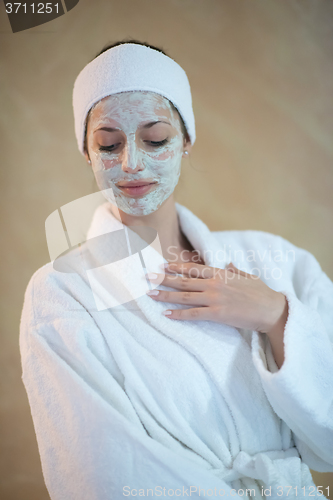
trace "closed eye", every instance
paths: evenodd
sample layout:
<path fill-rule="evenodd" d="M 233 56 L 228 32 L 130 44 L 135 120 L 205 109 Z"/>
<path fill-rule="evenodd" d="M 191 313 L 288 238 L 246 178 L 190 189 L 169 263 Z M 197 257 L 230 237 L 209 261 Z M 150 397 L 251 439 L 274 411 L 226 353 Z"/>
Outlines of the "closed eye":
<path fill-rule="evenodd" d="M 161 141 L 145 141 L 153 147 L 158 147 L 162 146 L 168 142 L 168 139 L 165 139 Z M 113 145 L 107 146 L 101 146 L 99 147 L 99 151 L 112 151 L 120 144 L 118 143 Z"/>
<path fill-rule="evenodd" d="M 165 139 L 161 141 L 146 141 L 148 142 L 153 146 L 158 147 L 163 145 L 167 143 L 168 141 L 169 140 Z"/>
<path fill-rule="evenodd" d="M 117 146 L 120 144 L 118 143 L 113 145 L 107 146 L 101 146 L 99 147 L 99 151 L 113 151 L 116 147 Z"/>

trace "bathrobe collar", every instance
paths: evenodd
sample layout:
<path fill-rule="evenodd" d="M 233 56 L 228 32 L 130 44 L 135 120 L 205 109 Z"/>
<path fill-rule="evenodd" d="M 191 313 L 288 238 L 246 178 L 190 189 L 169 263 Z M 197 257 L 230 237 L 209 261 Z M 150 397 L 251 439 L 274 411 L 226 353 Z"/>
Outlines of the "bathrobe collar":
<path fill-rule="evenodd" d="M 176 209 L 181 229 L 195 250 L 199 252 L 202 259 L 207 265 L 224 269 L 228 263 L 221 249 L 221 244 L 205 223 L 190 210 L 177 202 L 175 202 Z M 119 221 L 112 213 L 110 207 L 110 203 L 106 202 L 98 207 L 95 212 L 87 236 L 87 240 L 108 233 L 124 230 L 127 227 Z M 164 263 L 168 262 L 160 255 L 160 259 L 156 253 L 156 248 L 160 249 L 159 243 L 155 241 L 155 244 L 150 248 L 156 260 Z M 136 235 L 135 240 L 138 248 L 142 249 L 148 245 L 143 241 L 140 237 Z M 114 244 L 120 245 L 119 238 L 114 239 Z M 128 233 L 133 235 L 133 232 L 129 228 Z M 157 269 L 151 272 L 158 272 Z"/>

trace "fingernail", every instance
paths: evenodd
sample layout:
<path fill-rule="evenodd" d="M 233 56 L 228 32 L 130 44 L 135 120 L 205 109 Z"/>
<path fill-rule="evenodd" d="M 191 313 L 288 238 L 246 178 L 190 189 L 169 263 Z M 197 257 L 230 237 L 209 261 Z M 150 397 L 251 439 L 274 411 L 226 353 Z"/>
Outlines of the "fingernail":
<path fill-rule="evenodd" d="M 157 274 L 153 273 L 147 273 L 146 276 L 147 278 L 151 279 L 155 279 L 159 276 Z"/>
<path fill-rule="evenodd" d="M 172 311 L 168 310 L 164 311 L 161 313 L 164 315 L 171 315 L 172 313 Z"/>
<path fill-rule="evenodd" d="M 159 291 L 157 290 L 149 290 L 151 291 L 147 291 L 146 294 L 149 295 L 158 295 L 159 293 Z"/>

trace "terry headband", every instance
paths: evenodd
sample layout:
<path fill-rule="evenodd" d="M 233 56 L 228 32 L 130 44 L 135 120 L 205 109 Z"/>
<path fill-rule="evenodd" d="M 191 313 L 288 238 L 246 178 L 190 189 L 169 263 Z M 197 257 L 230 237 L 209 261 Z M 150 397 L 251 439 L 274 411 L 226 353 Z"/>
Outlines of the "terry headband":
<path fill-rule="evenodd" d="M 178 110 L 186 126 L 192 145 L 195 141 L 195 121 L 192 106 L 192 99 L 190 85 L 186 74 L 179 64 L 169 57 L 156 50 L 137 44 L 126 43 L 114 47 L 106 51 L 86 65 L 76 78 L 73 90 L 73 104 L 75 128 L 75 132 L 80 152 L 84 155 L 84 145 L 85 123 L 88 112 L 93 105 L 104 97 L 121 92 L 132 91 L 152 91 L 169 99 Z"/>

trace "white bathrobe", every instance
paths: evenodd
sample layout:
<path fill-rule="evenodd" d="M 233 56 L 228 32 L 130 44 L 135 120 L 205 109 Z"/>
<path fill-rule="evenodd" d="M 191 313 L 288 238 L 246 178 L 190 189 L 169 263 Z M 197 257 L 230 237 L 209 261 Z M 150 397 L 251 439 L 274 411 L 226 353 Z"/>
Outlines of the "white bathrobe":
<path fill-rule="evenodd" d="M 209 321 L 189 321 L 173 320 L 160 314 L 166 309 L 187 308 L 180 304 L 155 301 L 145 294 L 117 307 L 102 307 L 92 289 L 92 276 L 80 266 L 83 245 L 71 251 L 71 272 L 60 272 L 54 269 L 55 262 L 45 265 L 34 274 L 27 287 L 21 320 L 20 345 L 24 384 L 28 395 L 46 485 L 52 500 L 117 500 L 128 496 L 193 498 L 230 496 L 280 499 L 318 496 L 309 469 L 333 473 L 333 285 L 312 254 L 276 235 L 260 231 L 212 231 L 187 208 L 176 203 L 180 225 L 191 244 L 204 256 L 206 265 L 222 268 L 231 261 L 240 269 L 258 275 L 269 287 L 285 294 L 289 305 L 289 314 L 284 334 L 285 360 L 281 368 L 276 367 L 267 335 Z M 122 224 L 112 215 L 106 202 L 95 211 L 88 238 L 121 229 Z M 153 247 L 145 264 L 146 270 L 164 273 L 155 266 L 157 252 Z M 127 277 L 131 278 L 134 268 L 129 260 Z M 177 290 L 158 284 L 160 290 Z"/>

